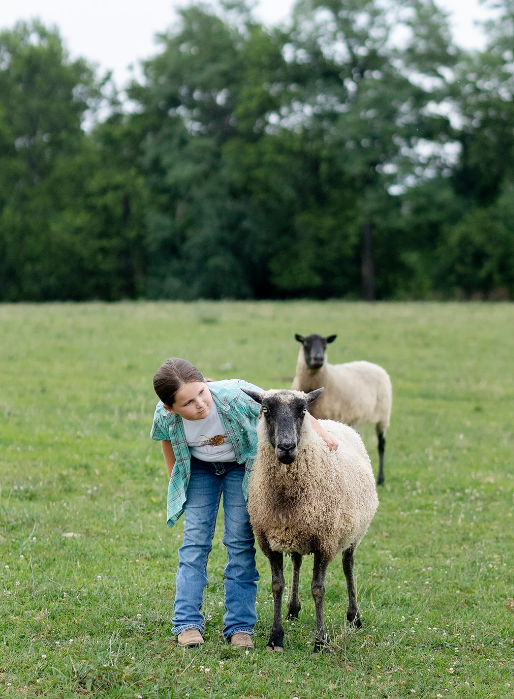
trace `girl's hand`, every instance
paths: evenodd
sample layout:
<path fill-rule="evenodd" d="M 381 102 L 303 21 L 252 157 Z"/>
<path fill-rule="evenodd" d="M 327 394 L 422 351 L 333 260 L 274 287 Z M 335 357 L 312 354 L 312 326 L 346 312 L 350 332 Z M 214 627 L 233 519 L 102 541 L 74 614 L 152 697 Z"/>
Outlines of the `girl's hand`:
<path fill-rule="evenodd" d="M 330 434 L 320 425 L 318 421 L 309 414 L 310 421 L 312 426 L 314 430 L 326 443 L 331 451 L 335 451 L 338 447 L 338 443 L 336 439 Z"/>
<path fill-rule="evenodd" d="M 330 450 L 330 451 L 334 451 L 338 449 L 338 443 L 336 439 L 326 431 L 322 431 L 325 433 L 320 435 L 324 440 L 328 446 Z"/>

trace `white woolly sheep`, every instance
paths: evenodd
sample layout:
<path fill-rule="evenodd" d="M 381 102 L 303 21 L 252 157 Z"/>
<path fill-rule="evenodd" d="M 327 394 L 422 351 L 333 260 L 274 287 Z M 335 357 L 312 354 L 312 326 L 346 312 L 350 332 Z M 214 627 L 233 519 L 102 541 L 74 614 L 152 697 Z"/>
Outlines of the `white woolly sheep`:
<path fill-rule="evenodd" d="M 317 419 L 330 419 L 345 423 L 359 431 L 364 424 L 375 424 L 378 439 L 379 469 L 377 481 L 379 485 L 384 484 L 384 459 L 387 429 L 389 425 L 392 406 L 392 387 L 389 375 L 381 366 L 365 361 L 357 361 L 335 365 L 328 364 L 325 346 L 335 340 L 337 335 L 326 337 L 315 334 L 306 337 L 296 334 L 295 338 L 303 344 L 300 350 L 292 389 L 308 392 L 324 386 L 325 391 L 312 410 L 312 415 Z"/>
<path fill-rule="evenodd" d="M 287 618 L 297 618 L 301 607 L 298 590 L 300 569 L 303 556 L 312 553 L 314 560 L 311 588 L 316 610 L 316 633 L 314 653 L 327 649 L 328 641 L 323 619 L 324 582 L 328 565 L 340 550 L 347 584 L 349 603 L 347 618 L 354 626 L 361 627 L 353 575 L 353 553 L 366 532 L 378 506 L 378 501 L 371 464 L 360 435 L 348 426 L 331 421 L 321 421 L 323 428 L 337 439 L 339 447 L 331 452 L 324 440 L 314 431 L 308 418 L 308 406 L 323 392 L 322 388 L 306 394 L 297 391 L 271 390 L 262 394 L 242 389 L 261 405 L 258 427 L 258 445 L 249 485 L 248 508 L 251 522 L 261 549 L 270 561 L 274 602 L 274 619 L 268 643 L 268 650 L 282 651 L 284 631 L 281 618 L 282 598 L 284 589 L 283 554 L 290 553 L 293 564 L 293 580 Z"/>

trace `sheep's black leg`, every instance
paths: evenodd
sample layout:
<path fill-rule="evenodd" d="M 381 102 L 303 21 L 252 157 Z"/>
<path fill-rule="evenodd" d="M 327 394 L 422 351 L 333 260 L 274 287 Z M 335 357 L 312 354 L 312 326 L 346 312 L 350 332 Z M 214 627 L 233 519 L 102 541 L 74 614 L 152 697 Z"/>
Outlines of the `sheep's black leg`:
<path fill-rule="evenodd" d="M 283 644 L 284 632 L 281 615 L 282 613 L 282 598 L 285 585 L 283 571 L 283 554 L 280 552 L 270 551 L 269 558 L 272 576 L 272 589 L 274 601 L 274 617 L 273 624 L 267 647 L 268 650 L 283 651 Z"/>
<path fill-rule="evenodd" d="M 323 610 L 323 605 L 325 589 L 324 585 L 328 561 L 323 558 L 317 551 L 314 556 L 313 576 L 311 586 L 312 595 L 315 603 L 316 615 L 316 635 L 314 647 L 314 654 L 324 650 L 329 653 L 328 644 L 328 637 L 324 627 Z"/>
<path fill-rule="evenodd" d="M 386 441 L 385 436 L 383 432 L 377 432 L 378 438 L 379 467 L 379 470 L 377 482 L 378 485 L 382 485 L 384 482 L 384 461 L 385 447 Z"/>
<path fill-rule="evenodd" d="M 298 619 L 299 613 L 301 609 L 301 606 L 299 598 L 299 582 L 300 570 L 302 563 L 302 555 L 297 553 L 292 553 L 291 556 L 293 567 L 293 576 L 291 594 L 288 609 L 287 619 Z"/>
<path fill-rule="evenodd" d="M 360 628 L 362 625 L 358 609 L 355 588 L 353 571 L 354 559 L 353 561 L 354 548 L 350 547 L 343 552 L 342 557 L 343 568 L 346 578 L 349 602 L 349 606 L 347 614 L 347 620 L 354 626 Z"/>

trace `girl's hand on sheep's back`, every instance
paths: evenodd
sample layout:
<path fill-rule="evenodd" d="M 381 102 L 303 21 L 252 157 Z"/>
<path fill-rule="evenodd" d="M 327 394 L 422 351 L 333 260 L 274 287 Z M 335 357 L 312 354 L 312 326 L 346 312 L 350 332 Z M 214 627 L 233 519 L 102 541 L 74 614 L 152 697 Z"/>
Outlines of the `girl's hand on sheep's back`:
<path fill-rule="evenodd" d="M 311 424 L 314 430 L 326 443 L 331 451 L 336 451 L 339 445 L 337 440 L 322 427 L 316 419 L 309 414 Z"/>

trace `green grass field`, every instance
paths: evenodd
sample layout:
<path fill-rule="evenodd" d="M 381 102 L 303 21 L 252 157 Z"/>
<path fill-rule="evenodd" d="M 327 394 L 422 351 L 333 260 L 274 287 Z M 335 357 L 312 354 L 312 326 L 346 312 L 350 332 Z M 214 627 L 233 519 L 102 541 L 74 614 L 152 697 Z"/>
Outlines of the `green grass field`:
<path fill-rule="evenodd" d="M 222 303 L 145 303 L 0 306 L 0 619 L 0 696 L 172 698 L 220 697 L 282 699 L 328 697 L 514 697 L 514 497 L 514 305 L 481 304 Z M 167 480 L 159 444 L 148 439 L 155 403 L 151 376 L 167 356 L 185 356 L 213 379 L 240 377 L 264 387 L 290 387 L 299 347 L 293 333 L 339 334 L 328 355 L 333 364 L 363 358 L 383 365 L 391 375 L 394 392 L 393 416 L 386 451 L 386 478 L 377 515 L 356 554 L 356 576 L 363 628 L 356 631 L 345 626 L 347 599 L 341 561 L 332 562 L 327 576 L 326 615 L 332 638 L 332 653 L 314 658 L 311 653 L 315 624 L 310 588 L 311 561 L 307 558 L 302 569 L 301 591 L 303 607 L 299 621 L 286 624 L 285 654 L 265 653 L 272 615 L 269 567 L 261 552 L 255 653 L 236 652 L 221 641 L 224 553 L 218 529 L 210 562 L 205 608 L 208 619 L 205 647 L 184 651 L 178 648 L 170 629 L 181 521 L 170 531 L 165 522 Z M 376 471 L 377 459 L 375 431 L 369 426 L 362 432 Z"/>

